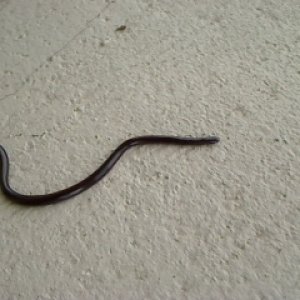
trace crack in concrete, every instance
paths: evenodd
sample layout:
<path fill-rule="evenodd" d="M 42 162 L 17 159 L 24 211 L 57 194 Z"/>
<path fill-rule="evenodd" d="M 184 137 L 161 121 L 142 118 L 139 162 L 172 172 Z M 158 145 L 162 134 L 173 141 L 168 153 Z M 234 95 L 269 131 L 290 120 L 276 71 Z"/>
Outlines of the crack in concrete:
<path fill-rule="evenodd" d="M 108 2 L 101 11 L 102 12 L 97 13 L 97 15 L 87 21 L 86 22 L 86 26 L 74 35 L 73 35 L 71 39 L 67 41 L 64 45 L 54 52 L 54 53 L 47 57 L 46 61 L 45 61 L 39 65 L 39 67 L 34 69 L 30 74 L 25 77 L 27 81 L 28 80 L 38 71 L 45 65 L 47 61 L 51 60 L 57 55 L 64 50 L 79 36 L 88 29 L 95 20 L 100 17 L 101 13 L 104 13 L 112 3 L 116 3 L 113 0 L 112 2 Z M 0 102 L 1 102 L 12 96 L 16 95 L 19 91 L 23 89 L 26 84 L 25 80 L 20 86 L 20 87 L 16 89 L 13 92 L 0 97 Z"/>

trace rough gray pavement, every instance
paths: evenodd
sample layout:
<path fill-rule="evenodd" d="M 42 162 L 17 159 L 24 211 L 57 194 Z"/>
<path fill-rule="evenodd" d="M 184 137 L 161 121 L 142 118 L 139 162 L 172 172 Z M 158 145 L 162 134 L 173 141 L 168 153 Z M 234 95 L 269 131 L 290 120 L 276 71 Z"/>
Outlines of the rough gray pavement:
<path fill-rule="evenodd" d="M 118 0 L 112 1 L 72 0 L 30 1 L 0 0 L 0 142 L 7 150 L 11 159 L 11 185 L 22 193 L 48 193 L 76 182 L 92 172 L 121 141 L 134 135 L 153 134 L 193 135 L 218 134 L 223 142 L 213 147 L 141 147 L 128 152 L 108 177 L 85 193 L 69 201 L 53 206 L 38 208 L 24 208 L 8 202 L 0 193 L 0 299 L 300 299 L 300 98 L 300 0 L 237 1 L 205 0 Z M 124 31 L 115 31 L 121 25 L 127 26 Z"/>

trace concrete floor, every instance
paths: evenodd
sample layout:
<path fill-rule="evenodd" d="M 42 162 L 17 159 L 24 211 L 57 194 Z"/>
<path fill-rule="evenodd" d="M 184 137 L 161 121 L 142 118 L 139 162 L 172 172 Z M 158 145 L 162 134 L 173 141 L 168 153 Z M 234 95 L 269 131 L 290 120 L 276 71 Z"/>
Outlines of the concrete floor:
<path fill-rule="evenodd" d="M 11 203 L 0 193 L 0 268 L 0 299 L 300 299 L 300 101 L 300 0 L 256 0 L 252 1 L 190 0 L 97 0 L 32 1 L 0 0 L 0 141 L 11 157 L 11 185 L 22 193 L 47 193 L 74 183 L 93 171 L 122 140 L 136 135 L 149 134 L 197 135 L 215 133 L 222 138 L 221 144 L 210 147 L 194 148 L 153 146 L 137 148 L 127 153 L 109 176 L 85 193 L 69 201 L 49 207 L 25 208 Z M 125 31 L 115 31 L 121 25 L 127 25 Z"/>

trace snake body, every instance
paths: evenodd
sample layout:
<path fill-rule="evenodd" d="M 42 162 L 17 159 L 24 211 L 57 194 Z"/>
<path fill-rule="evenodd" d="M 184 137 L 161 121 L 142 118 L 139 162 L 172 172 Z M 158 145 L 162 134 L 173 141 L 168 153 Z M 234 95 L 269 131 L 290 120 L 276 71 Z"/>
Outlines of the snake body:
<path fill-rule="evenodd" d="M 156 144 L 182 145 L 184 146 L 193 145 L 197 146 L 202 145 L 214 144 L 219 142 L 219 138 L 215 136 L 210 136 L 198 138 L 170 136 L 150 135 L 152 136 L 142 136 L 136 137 L 126 140 L 118 146 L 97 170 L 81 181 L 65 189 L 48 194 L 40 195 L 27 195 L 21 194 L 12 189 L 9 183 L 9 158 L 4 148 L 0 144 L 0 186 L 4 195 L 11 200 L 20 204 L 33 206 L 53 204 L 73 197 L 83 192 L 101 180 L 106 175 L 107 175 L 124 153 L 130 148 L 137 145 Z"/>

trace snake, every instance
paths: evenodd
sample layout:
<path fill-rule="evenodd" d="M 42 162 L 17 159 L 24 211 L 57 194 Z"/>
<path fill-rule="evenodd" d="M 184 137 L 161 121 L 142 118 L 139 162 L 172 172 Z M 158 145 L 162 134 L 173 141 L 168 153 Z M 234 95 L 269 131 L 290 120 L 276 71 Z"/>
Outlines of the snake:
<path fill-rule="evenodd" d="M 197 138 L 196 137 L 153 135 L 149 135 L 147 136 L 139 136 L 128 139 L 121 143 L 99 167 L 90 175 L 81 181 L 69 187 L 52 193 L 39 195 L 40 194 L 30 195 L 20 194 L 11 187 L 9 183 L 9 170 L 10 166 L 9 161 L 9 157 L 4 147 L 0 145 L 0 187 L 4 195 L 10 200 L 18 204 L 29 206 L 38 206 L 54 204 L 71 198 L 82 193 L 98 182 L 110 172 L 117 162 L 127 150 L 135 146 L 143 145 L 158 144 L 189 146 L 196 146 L 214 144 L 218 143 L 221 140 L 216 136 L 205 136 Z"/>

